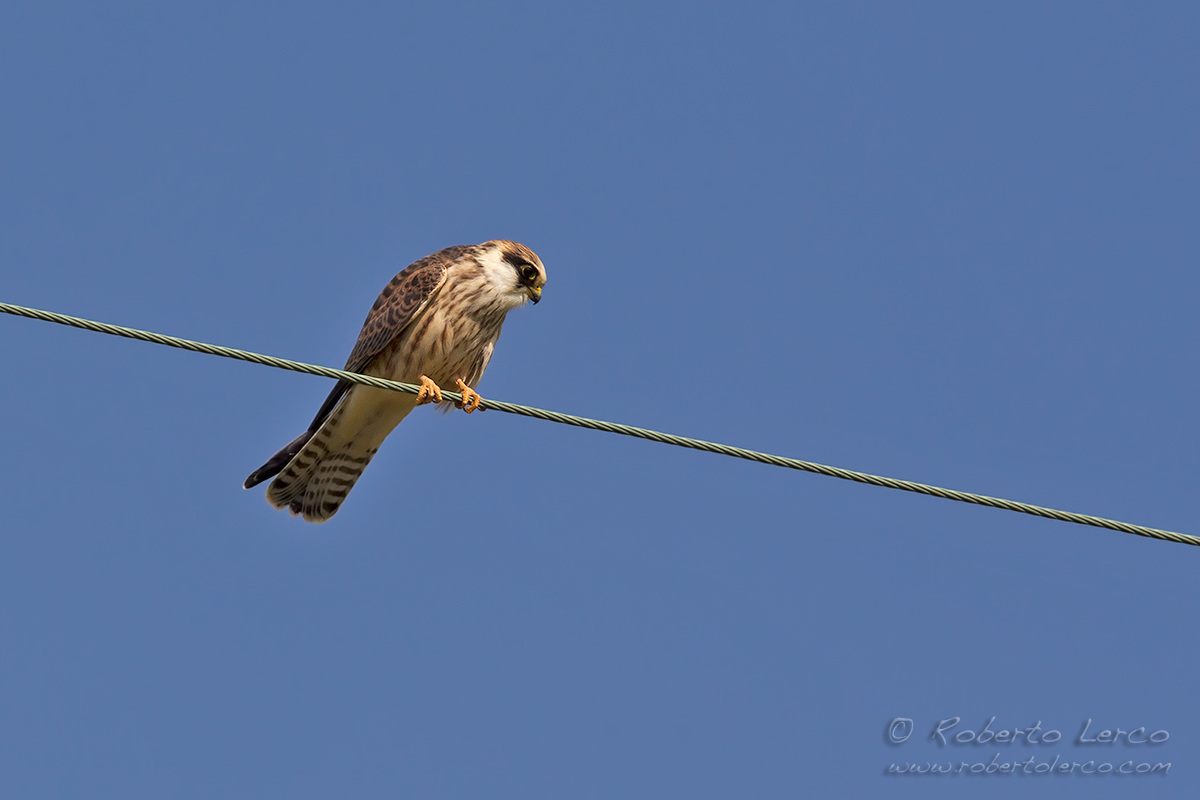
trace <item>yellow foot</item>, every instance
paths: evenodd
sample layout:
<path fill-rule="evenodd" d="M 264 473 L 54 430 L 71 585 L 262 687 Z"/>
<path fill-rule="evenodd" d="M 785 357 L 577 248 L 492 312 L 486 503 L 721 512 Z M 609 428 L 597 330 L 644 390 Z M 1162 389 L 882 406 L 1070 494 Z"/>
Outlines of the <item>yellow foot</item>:
<path fill-rule="evenodd" d="M 456 383 L 459 388 L 462 395 L 462 401 L 455 404 L 469 414 L 478 408 L 482 400 L 481 396 L 467 385 L 460 379 L 456 379 Z"/>
<path fill-rule="evenodd" d="M 416 397 L 416 405 L 421 405 L 433 402 L 442 402 L 442 394 L 439 386 L 426 376 L 422 375 L 420 378 L 420 389 Z"/>

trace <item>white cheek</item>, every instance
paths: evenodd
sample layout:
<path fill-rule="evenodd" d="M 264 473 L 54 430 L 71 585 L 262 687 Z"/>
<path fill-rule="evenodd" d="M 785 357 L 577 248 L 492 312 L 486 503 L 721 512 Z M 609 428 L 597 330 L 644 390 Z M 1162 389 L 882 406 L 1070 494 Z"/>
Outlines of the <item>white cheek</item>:
<path fill-rule="evenodd" d="M 480 261 L 481 269 L 493 290 L 499 294 L 507 294 L 512 291 L 516 280 L 513 267 L 503 260 L 498 249 L 494 249 L 481 256 Z"/>
<path fill-rule="evenodd" d="M 494 291 L 498 294 L 507 294 L 511 292 L 514 284 L 502 270 L 496 270 L 489 270 L 486 272 L 489 283 Z"/>
<path fill-rule="evenodd" d="M 480 259 L 482 271 L 499 302 L 508 310 L 515 308 L 524 304 L 528 298 L 526 291 L 517 281 L 517 277 L 514 268 L 508 262 L 504 261 L 499 250 L 495 249 L 484 254 Z"/>

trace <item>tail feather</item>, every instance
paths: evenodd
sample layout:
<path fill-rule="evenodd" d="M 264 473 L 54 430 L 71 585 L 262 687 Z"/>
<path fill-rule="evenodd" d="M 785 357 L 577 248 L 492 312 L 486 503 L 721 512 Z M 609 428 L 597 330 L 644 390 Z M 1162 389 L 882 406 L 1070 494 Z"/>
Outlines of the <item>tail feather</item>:
<path fill-rule="evenodd" d="M 278 509 L 289 508 L 292 502 L 303 495 L 312 475 L 328 452 L 331 434 L 335 433 L 343 413 L 341 408 L 330 415 L 318 430 L 314 432 L 301 448 L 280 471 L 267 489 L 266 496 L 268 503 Z"/>
<path fill-rule="evenodd" d="M 273 507 L 283 509 L 310 522 L 324 522 L 335 514 L 387 435 L 413 408 L 412 401 L 389 392 L 368 387 L 353 387 L 315 432 L 306 433 L 296 439 L 247 479 L 247 489 L 251 478 L 262 480 L 278 473 L 266 491 L 266 498 Z"/>
<path fill-rule="evenodd" d="M 371 447 L 363 451 L 356 449 L 353 442 L 338 452 L 325 454 L 309 477 L 303 493 L 292 498 L 287 506 L 292 516 L 300 516 L 311 522 L 325 521 L 334 515 L 377 451 L 378 447 Z"/>

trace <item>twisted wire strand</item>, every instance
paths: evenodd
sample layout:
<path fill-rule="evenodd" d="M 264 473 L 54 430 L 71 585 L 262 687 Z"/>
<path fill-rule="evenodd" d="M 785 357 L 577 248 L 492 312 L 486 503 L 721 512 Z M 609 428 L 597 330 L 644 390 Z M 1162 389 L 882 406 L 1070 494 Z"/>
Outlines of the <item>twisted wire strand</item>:
<path fill-rule="evenodd" d="M 633 437 L 862 483 L 979 505 L 1189 545 L 1200 545 L 1200 537 L 1014 501 L 864 473 L 661 432 L 484 398 L 479 407 L 557 423 Z M 216 356 L 235 359 L 272 367 L 341 380 L 357 384 L 412 394 L 419 392 L 418 386 L 236 349 L 0 302 L 0 312 Z M 443 397 L 455 401 L 462 401 L 459 393 L 443 390 Z"/>

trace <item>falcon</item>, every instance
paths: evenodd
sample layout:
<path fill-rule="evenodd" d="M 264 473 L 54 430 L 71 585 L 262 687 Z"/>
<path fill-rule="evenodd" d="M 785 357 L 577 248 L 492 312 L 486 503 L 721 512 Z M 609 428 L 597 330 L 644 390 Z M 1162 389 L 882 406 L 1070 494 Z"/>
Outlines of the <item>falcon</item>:
<path fill-rule="evenodd" d="M 246 478 L 246 490 L 274 477 L 265 494 L 270 505 L 311 522 L 325 522 L 336 513 L 387 435 L 418 405 L 442 401 L 441 386 L 455 386 L 463 397 L 456 405 L 471 414 L 482 401 L 474 389 L 487 367 L 507 313 L 529 301 L 538 303 L 547 277 L 539 257 L 524 245 L 505 240 L 495 240 L 476 245 L 452 246 L 415 262 L 396 275 L 374 302 L 344 370 L 421 386 L 419 394 L 413 395 L 339 381 L 321 407 L 308 429 Z"/>

